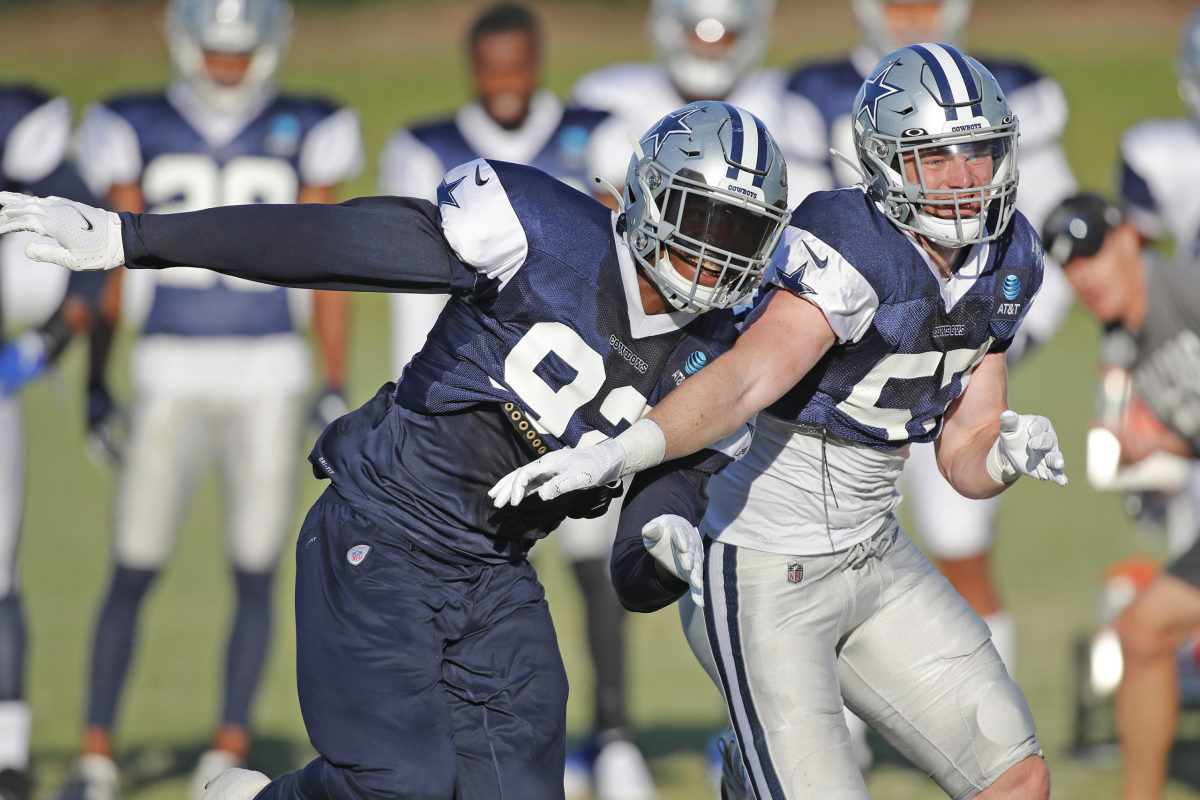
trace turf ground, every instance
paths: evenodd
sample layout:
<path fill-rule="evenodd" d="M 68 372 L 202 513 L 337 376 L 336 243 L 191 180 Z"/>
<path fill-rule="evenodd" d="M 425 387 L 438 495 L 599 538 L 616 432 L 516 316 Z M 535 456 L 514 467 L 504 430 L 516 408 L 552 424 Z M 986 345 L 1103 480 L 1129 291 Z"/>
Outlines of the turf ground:
<path fill-rule="evenodd" d="M 1091 410 L 1096 332 L 1077 311 L 1054 341 L 1035 354 L 1013 375 L 1013 407 L 1047 414 L 1056 422 L 1074 479 L 1064 490 L 1022 482 L 1006 495 L 996 559 L 999 577 L 1019 626 L 1018 678 L 1033 707 L 1059 799 L 1116 797 L 1117 770 L 1111 761 L 1083 762 L 1069 756 L 1072 697 L 1070 639 L 1093 626 L 1100 577 L 1106 564 L 1143 546 L 1159 554 L 1161 543 L 1136 537 L 1116 496 L 1092 492 L 1083 477 L 1083 438 Z M 21 569 L 31 625 L 29 694 L 35 710 L 34 768 L 40 796 L 49 793 L 66 776 L 79 736 L 91 626 L 107 577 L 112 475 L 92 465 L 82 453 L 80 391 L 81 354 L 76 349 L 55 376 L 27 391 L 31 462 Z M 1120 131 L 1143 117 L 1181 115 L 1171 66 L 1188 4 L 1178 1 L 980 0 L 971 28 L 969 51 L 1022 55 L 1060 79 L 1072 106 L 1066 142 L 1069 157 L 1083 186 L 1110 192 Z M 218 674 L 231 590 L 219 549 L 220 506 L 215 481 L 209 480 L 193 505 L 175 557 L 145 607 L 137 655 L 118 728 L 124 792 L 137 800 L 181 797 L 189 769 L 206 743 L 218 702 Z M 449 110 L 468 97 L 460 37 L 478 3 L 429 1 L 302 6 L 284 80 L 285 87 L 323 90 L 361 109 L 372 164 L 343 194 L 372 194 L 375 159 L 388 131 L 397 124 Z M 0 78 L 31 79 L 71 98 L 77 108 L 112 91 L 159 86 L 170 76 L 159 32 L 159 3 L 8 0 L 0 5 Z M 671 611 L 631 619 L 631 707 L 664 800 L 707 797 L 702 749 L 723 715 L 718 698 L 687 651 Z M 640 3 L 542 4 L 548 31 L 547 82 L 561 92 L 582 72 L 615 60 L 646 58 Z M 295 700 L 290 559 L 286 557 L 276 587 L 278 618 L 276 641 L 259 701 L 252 765 L 274 774 L 300 766 L 311 756 Z M 781 0 L 769 62 L 779 65 L 840 52 L 856 40 L 847 3 Z M 568 718 L 575 736 L 586 730 L 590 687 L 574 589 L 550 545 L 540 559 L 573 686 Z M 356 298 L 351 397 L 361 402 L 387 377 L 386 318 L 382 297 Z M 879 747 L 880 765 L 869 778 L 873 796 L 898 800 L 942 796 L 928 781 Z M 1200 748 L 1182 743 L 1174 752 L 1169 798 L 1195 797 L 1200 791 Z M 302 489 L 298 516 L 321 488 L 298 464 Z M 1196 720 L 1184 720 L 1184 736 L 1197 736 Z"/>

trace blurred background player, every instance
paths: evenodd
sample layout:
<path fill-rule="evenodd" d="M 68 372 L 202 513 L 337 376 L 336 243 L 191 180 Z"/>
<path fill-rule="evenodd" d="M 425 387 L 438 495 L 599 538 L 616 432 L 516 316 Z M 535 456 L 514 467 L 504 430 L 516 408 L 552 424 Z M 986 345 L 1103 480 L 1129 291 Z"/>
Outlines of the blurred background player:
<path fill-rule="evenodd" d="M 434 120 L 394 131 L 389 137 L 380 156 L 379 186 L 385 193 L 436 200 L 436 188 L 448 168 L 482 157 L 535 166 L 579 190 L 594 194 L 588 159 L 591 132 L 607 115 L 603 112 L 563 105 L 551 92 L 541 87 L 541 39 L 538 21 L 526 6 L 506 2 L 489 6 L 473 21 L 466 42 L 476 100 L 460 108 L 453 117 Z M 393 370 L 397 376 L 422 344 L 445 303 L 446 295 L 395 295 L 391 298 Z"/>
<path fill-rule="evenodd" d="M 1200 14 L 1198 10 L 1191 15 L 1184 27 L 1176 62 L 1179 94 L 1190 112 L 1189 117 L 1145 120 L 1129 128 L 1120 139 L 1118 185 L 1120 203 L 1128 228 L 1137 233 L 1140 245 L 1164 255 L 1195 258 L 1200 228 L 1200 200 L 1193 188 L 1200 177 Z M 1160 513 L 1167 522 L 1168 550 L 1178 551 L 1187 547 L 1196 537 L 1200 519 L 1200 508 L 1190 494 L 1140 495 L 1146 514 Z M 1193 467 L 1190 482 L 1200 485 L 1200 469 Z M 1110 343 L 1115 339 L 1111 331 L 1107 338 Z"/>
<path fill-rule="evenodd" d="M 841 60 L 799 65 L 788 79 L 790 121 L 794 127 L 789 139 L 805 148 L 801 157 L 788 159 L 793 198 L 860 182 L 860 174 L 850 165 L 830 155 L 830 147 L 844 154 L 852 153 L 852 110 L 855 94 L 882 56 L 898 47 L 919 42 L 959 43 L 971 11 L 971 0 L 849 0 L 864 41 Z M 998 651 L 1012 673 L 1015 659 L 1015 627 L 993 581 L 989 563 L 999 499 L 969 500 L 956 493 L 939 473 L 931 445 L 914 445 L 905 469 L 904 490 L 921 543 L 962 596 L 988 624 Z M 1018 207 L 1039 231 L 1050 209 L 1076 190 L 1076 182 L 1059 143 L 1068 116 L 1065 96 L 1057 83 L 1026 64 L 984 57 L 979 59 L 994 75 L 1020 125 Z M 1033 344 L 1048 339 L 1065 318 L 1071 302 L 1070 290 L 1056 265 L 1047 260 L 1043 287 L 1007 357 L 1010 367 Z M 871 755 L 859 733 L 858 753 L 863 764 L 869 766 Z"/>
<path fill-rule="evenodd" d="M 1103 324 L 1126 333 L 1130 348 L 1125 367 L 1132 377 L 1132 389 L 1149 421 L 1129 415 L 1125 424 L 1116 426 L 1112 470 L 1145 462 L 1151 456 L 1162 452 L 1193 459 L 1200 453 L 1200 274 L 1192 257 L 1162 258 L 1141 248 L 1142 234 L 1110 203 L 1097 195 L 1083 194 L 1069 198 L 1051 216 L 1043 235 L 1048 249 L 1064 263 L 1064 271 L 1082 304 Z M 1121 800 L 1156 800 L 1163 797 L 1171 744 L 1174 739 L 1180 701 L 1180 685 L 1176 654 L 1181 644 L 1200 627 L 1200 544 L 1194 542 L 1169 562 L 1117 617 L 1116 629 L 1121 645 L 1121 677 L 1116 699 L 1116 719 L 1123 764 Z M 1089 478 L 1098 468 L 1096 454 L 1089 440 Z"/>
<path fill-rule="evenodd" d="M 600 177 L 619 188 L 625 180 L 624 172 L 631 150 L 628 137 L 645 129 L 662 115 L 695 100 L 720 100 L 745 108 L 757 116 L 776 137 L 790 166 L 794 159 L 791 130 L 786 117 L 783 73 L 773 69 L 756 69 L 769 46 L 774 0 L 652 0 L 646 24 L 657 61 L 652 63 L 617 63 L 581 76 L 572 90 L 572 99 L 584 106 L 609 111 L 614 117 L 597 130 L 595 148 Z M 789 204 L 793 207 L 800 197 L 789 189 Z"/>
<path fill-rule="evenodd" d="M 293 522 L 295 479 L 312 370 L 307 344 L 297 330 L 297 312 L 307 297 L 189 267 L 157 273 L 118 273 L 124 313 L 142 331 L 131 353 L 133 397 L 127 450 L 118 482 L 114 514 L 114 570 L 94 633 L 86 725 L 81 754 L 63 796 L 99 800 L 116 796 L 119 784 L 111 733 L 132 653 L 141 601 L 170 556 L 185 507 L 212 457 L 218 459 L 225 510 L 226 545 L 237 595 L 224 664 L 224 700 L 217 734 L 195 768 L 192 791 L 197 797 L 207 779 L 244 760 L 249 744 L 249 711 L 269 645 L 272 578 L 285 536 Z M 357 114 L 319 98 L 278 94 L 274 82 L 290 36 L 291 6 L 282 0 L 172 0 L 166 11 L 166 35 L 177 78 L 165 92 L 117 97 L 89 109 L 79 130 L 80 165 L 91 188 L 115 209 L 169 213 L 223 205 L 335 201 L 336 186 L 360 172 L 364 159 Z M 325 386 L 315 409 L 336 418 L 344 375 L 348 295 L 314 293 L 311 312 L 324 364 Z"/>
<path fill-rule="evenodd" d="M 1156 424 L 1128 426 L 1119 435 L 1119 465 L 1141 464 L 1164 452 L 1195 458 L 1199 441 L 1185 426 L 1189 413 L 1194 420 L 1200 403 L 1200 366 L 1187 357 L 1200 346 L 1200 289 L 1195 261 L 1200 253 L 1200 198 L 1193 189 L 1200 176 L 1200 9 L 1185 23 L 1176 63 L 1179 92 L 1191 114 L 1183 118 L 1146 120 L 1131 127 L 1120 139 L 1119 207 L 1093 194 L 1070 199 L 1048 222 L 1044 236 L 1049 254 L 1061 247 L 1060 258 L 1071 258 L 1065 271 L 1082 303 L 1106 326 L 1105 353 L 1127 351 L 1125 367 L 1132 375 L 1133 389 Z M 1122 757 L 1122 800 L 1149 800 L 1162 797 L 1181 693 L 1175 654 L 1182 641 L 1200 628 L 1200 563 L 1196 542 L 1200 515 L 1200 468 L 1191 460 L 1182 492 L 1168 496 L 1165 514 L 1169 564 L 1116 619 L 1122 654 L 1121 678 L 1116 697 L 1117 725 Z M 1093 455 L 1089 441 L 1089 473 Z"/>
<path fill-rule="evenodd" d="M 40 374 L 63 352 L 72 335 L 89 325 L 105 279 L 94 276 L 82 282 L 46 270 L 40 265 L 27 264 L 22 250 L 29 236 L 17 233 L 0 239 L 0 386 L 0 530 L 0 799 L 25 800 L 30 796 L 29 764 L 31 713 L 25 699 L 26 634 L 17 564 L 17 553 L 23 513 L 27 452 L 22 408 L 16 393 Z M 0 181 L 8 189 L 56 194 L 87 202 L 89 196 L 66 157 L 72 121 L 68 102 L 27 86 L 0 85 Z M 42 324 L 5 343 L 5 333 L 36 322 Z"/>
<path fill-rule="evenodd" d="M 450 167 L 482 157 L 532 165 L 577 189 L 610 201 L 592 178 L 598 168 L 593 155 L 593 131 L 609 117 L 607 112 L 566 105 L 542 87 L 540 25 L 531 11 L 521 4 L 504 2 L 485 8 L 471 26 L 466 42 L 476 100 L 460 108 L 454 116 L 395 131 L 387 141 L 380 160 L 380 189 L 389 194 L 436 200 L 437 185 Z M 632 739 L 627 710 L 625 616 L 608 576 L 608 560 L 621 505 L 615 502 L 607 514 L 595 519 L 568 519 L 553 538 L 570 565 L 583 597 L 588 645 L 594 677 L 593 732 L 585 746 L 571 756 L 564 779 L 567 798 L 580 797 L 594 790 L 597 800 L 651 800 L 657 795 L 645 759 Z M 394 374 L 399 374 L 422 345 L 448 298 L 444 295 L 394 293 L 390 298 Z M 633 149 L 625 140 L 622 171 Z M 639 131 L 663 115 L 657 113 Z"/>

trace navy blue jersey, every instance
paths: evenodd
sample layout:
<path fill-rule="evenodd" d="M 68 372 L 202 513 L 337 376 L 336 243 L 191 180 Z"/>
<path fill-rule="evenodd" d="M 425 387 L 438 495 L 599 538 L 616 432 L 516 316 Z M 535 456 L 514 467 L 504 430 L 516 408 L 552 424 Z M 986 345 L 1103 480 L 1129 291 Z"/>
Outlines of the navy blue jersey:
<path fill-rule="evenodd" d="M 135 268 L 187 261 L 231 274 L 296 285 L 450 292 L 453 298 L 400 382 L 325 430 L 310 455 L 316 475 L 329 478 L 342 496 L 410 542 L 448 557 L 502 561 L 521 557 L 532 541 L 557 527 L 572 504 L 527 502 L 515 510 L 496 511 L 486 493 L 499 478 L 533 458 L 538 449 L 592 442 L 623 431 L 666 393 L 731 346 L 736 333 L 731 312 L 644 314 L 633 259 L 616 231 L 614 214 L 591 198 L 530 167 L 480 160 L 451 169 L 439 189 L 438 213 L 416 201 L 388 197 L 344 205 L 225 209 L 163 217 L 125 215 L 126 263 Z M 526 432 L 514 430 L 508 403 L 531 426 Z M 220 230 L 225 236 L 216 242 L 203 234 Z"/>
<path fill-rule="evenodd" d="M 892 449 L 910 442 L 927 442 L 937 437 L 945 410 L 965 389 L 970 373 L 986 354 L 1006 351 L 1042 282 L 1042 245 L 1026 219 L 1018 212 L 998 239 L 972 247 L 952 277 L 942 281 L 914 240 L 895 227 L 859 187 L 813 194 L 794 211 L 789 230 L 768 274 L 768 282 L 808 298 L 823 310 L 840 342 L 792 389 L 766 410 L 777 417 L 820 426 L 843 438 L 880 449 Z"/>
<path fill-rule="evenodd" d="M 316 98 L 277 96 L 228 140 L 217 143 L 207 136 L 167 93 L 117 97 L 104 104 L 125 126 L 108 123 L 109 139 L 132 131 L 142 168 L 136 179 L 141 185 L 147 210 L 155 214 L 187 211 L 219 205 L 296 202 L 303 178 L 300 164 L 307 136 L 338 110 L 332 103 Z M 285 290 L 231 279 L 204 270 L 174 270 L 160 275 L 142 332 L 183 336 L 256 336 L 291 332 L 295 328 Z"/>
<path fill-rule="evenodd" d="M 575 107 L 565 107 L 557 125 L 546 137 L 538 150 L 526 163 L 578 188 L 587 186 L 590 181 L 587 168 L 587 150 L 592 132 L 597 125 L 609 116 L 607 112 Z M 415 126 L 410 129 L 411 135 L 435 154 L 443 166 L 443 170 L 484 156 L 479 149 L 465 138 L 457 119 L 445 119 Z"/>

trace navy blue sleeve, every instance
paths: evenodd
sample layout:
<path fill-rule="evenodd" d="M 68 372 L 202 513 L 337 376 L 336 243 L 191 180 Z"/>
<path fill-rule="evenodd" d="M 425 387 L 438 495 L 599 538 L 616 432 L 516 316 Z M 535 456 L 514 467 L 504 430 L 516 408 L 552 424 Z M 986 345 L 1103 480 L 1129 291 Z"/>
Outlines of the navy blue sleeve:
<path fill-rule="evenodd" d="M 613 585 L 622 604 L 627 610 L 638 612 L 653 612 L 674 603 L 688 590 L 688 583 L 659 571 L 657 563 L 643 545 L 641 531 L 646 523 L 662 514 L 676 514 L 697 525 L 707 504 L 706 488 L 708 475 L 686 464 L 686 459 L 672 462 L 636 475 L 623 507 L 611 556 L 610 568 Z"/>
<path fill-rule="evenodd" d="M 459 261 L 443 237 L 436 206 L 424 200 L 400 197 L 361 198 L 337 205 L 244 205 L 165 215 L 121 213 L 126 267 L 138 269 L 157 269 L 180 265 L 195 266 L 260 282 L 290 287 L 358 291 L 470 294 L 477 274 Z"/>

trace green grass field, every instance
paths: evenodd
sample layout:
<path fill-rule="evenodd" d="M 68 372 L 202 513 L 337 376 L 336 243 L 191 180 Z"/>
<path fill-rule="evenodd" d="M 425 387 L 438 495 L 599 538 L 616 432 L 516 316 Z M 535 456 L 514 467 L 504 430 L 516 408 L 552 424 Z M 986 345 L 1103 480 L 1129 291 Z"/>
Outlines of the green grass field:
<path fill-rule="evenodd" d="M 1012 405 L 1051 416 L 1062 438 L 1073 483 L 1062 491 L 1023 482 L 1007 493 L 995 566 L 1019 626 L 1018 680 L 1030 698 L 1058 797 L 1082 800 L 1117 796 L 1116 766 L 1076 762 L 1067 751 L 1071 729 L 1070 638 L 1093 627 L 1100 574 L 1108 563 L 1141 547 L 1115 496 L 1090 491 L 1083 476 L 1083 438 L 1091 412 L 1096 330 L 1078 311 L 1054 341 L 1033 356 L 1012 378 Z M 30 473 L 21 560 L 31 639 L 28 690 L 35 711 L 34 766 L 39 795 L 49 794 L 66 776 L 80 736 L 91 626 L 108 576 L 108 533 L 113 476 L 91 464 L 82 449 L 81 354 L 76 347 L 53 377 L 28 390 Z M 1190 6 L 1178 0 L 1148 0 L 1136 6 L 1117 0 L 980 0 L 967 49 L 1024 56 L 1060 79 L 1072 106 L 1065 146 L 1082 185 L 1110 193 L 1120 131 L 1144 117 L 1181 115 L 1172 68 L 1180 25 Z M 218 675 L 231 591 L 219 546 L 220 506 L 214 480 L 196 497 L 173 560 L 144 609 L 138 650 L 119 723 L 118 741 L 125 793 L 138 800 L 182 797 L 188 772 L 211 733 L 219 697 Z M 424 1 L 301 7 L 284 86 L 328 92 L 361 110 L 372 162 L 343 195 L 372 194 L 377 151 L 394 125 L 450 110 L 468 98 L 460 35 L 480 3 Z M 0 5 L 0 79 L 29 79 L 69 96 L 78 108 L 113 91 L 160 85 L 169 78 L 157 2 L 42 1 Z M 631 619 L 631 708 L 664 800 L 707 797 L 702 747 L 724 715 L 718 696 L 688 653 L 672 611 Z M 548 30 L 547 81 L 554 90 L 565 91 L 579 74 L 614 60 L 646 58 L 640 3 L 543 3 Z M 258 704 L 252 765 L 274 774 L 298 767 L 312 757 L 295 698 L 290 555 L 279 573 L 277 637 Z M 839 52 L 856 40 L 847 3 L 781 0 L 770 62 L 779 65 Z M 581 736 L 588 725 L 590 681 L 574 589 L 551 547 L 543 546 L 542 567 L 572 682 L 571 730 Z M 386 309 L 381 296 L 356 298 L 351 397 L 360 402 L 387 378 Z M 942 796 L 927 780 L 885 753 L 869 781 L 873 796 L 896 800 Z M 1175 753 L 1170 799 L 1200 795 L 1200 749 L 1180 744 Z M 298 464 L 302 512 L 322 487 Z M 117 363 L 116 386 L 125 388 L 122 364 Z"/>

